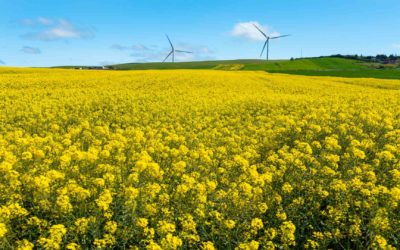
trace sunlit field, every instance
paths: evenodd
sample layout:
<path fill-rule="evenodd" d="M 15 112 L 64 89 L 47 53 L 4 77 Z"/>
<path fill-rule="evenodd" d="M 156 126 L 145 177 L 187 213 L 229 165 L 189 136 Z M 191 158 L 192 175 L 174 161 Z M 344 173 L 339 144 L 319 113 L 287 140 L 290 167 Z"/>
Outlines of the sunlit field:
<path fill-rule="evenodd" d="M 204 70 L 148 71 L 127 72 L 0 68 L 0 249 L 252 249 L 325 248 L 342 249 L 394 249 L 400 245 L 400 80 L 330 78 L 272 74 L 261 72 L 235 72 Z"/>

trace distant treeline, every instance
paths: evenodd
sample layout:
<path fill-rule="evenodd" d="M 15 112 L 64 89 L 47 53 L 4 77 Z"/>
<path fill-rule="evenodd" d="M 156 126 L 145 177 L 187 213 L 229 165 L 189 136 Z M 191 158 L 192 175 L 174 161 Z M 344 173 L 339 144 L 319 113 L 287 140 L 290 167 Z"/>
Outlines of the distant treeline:
<path fill-rule="evenodd" d="M 392 55 L 379 54 L 375 56 L 370 56 L 356 55 L 358 54 L 352 55 L 347 55 L 335 54 L 337 55 L 332 55 L 327 57 L 336 57 L 350 59 L 360 60 L 366 62 L 374 63 L 391 64 L 395 64 L 398 62 L 400 62 L 400 56 L 391 54 Z"/>
<path fill-rule="evenodd" d="M 354 54 L 356 55 L 349 55 L 335 54 L 333 55 L 327 56 L 311 57 L 307 57 L 308 59 L 319 58 L 341 58 L 358 60 L 370 63 L 391 64 L 400 64 L 400 56 L 391 54 L 392 55 L 379 54 L 375 56 L 366 56 L 360 55 Z M 293 57 L 289 60 L 294 61 L 292 60 L 304 59 L 302 58 L 293 58 Z"/>

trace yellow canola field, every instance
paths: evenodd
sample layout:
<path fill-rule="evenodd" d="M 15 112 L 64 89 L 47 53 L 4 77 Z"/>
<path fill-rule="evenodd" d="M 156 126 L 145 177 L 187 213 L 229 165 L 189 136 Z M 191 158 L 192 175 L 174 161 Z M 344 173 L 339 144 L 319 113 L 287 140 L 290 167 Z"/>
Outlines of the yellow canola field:
<path fill-rule="evenodd" d="M 255 72 L 193 71 L 134 71 L 130 72 L 0 68 L 0 249 L 7 249 L 258 249 L 279 249 L 298 248 L 393 249 L 400 246 L 400 81 L 293 76 Z"/>

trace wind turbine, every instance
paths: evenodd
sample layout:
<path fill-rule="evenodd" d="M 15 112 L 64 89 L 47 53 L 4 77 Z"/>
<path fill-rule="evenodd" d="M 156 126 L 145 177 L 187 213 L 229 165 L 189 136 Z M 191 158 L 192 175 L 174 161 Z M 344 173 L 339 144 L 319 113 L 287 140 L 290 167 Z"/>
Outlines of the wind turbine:
<path fill-rule="evenodd" d="M 175 50 L 175 49 L 169 37 L 168 36 L 167 34 L 166 36 L 171 47 L 171 51 L 170 52 L 163 61 L 163 64 L 172 54 L 172 62 L 176 61 L 175 60 L 175 52 L 180 53 L 191 53 L 193 52 L 180 50 Z"/>
<path fill-rule="evenodd" d="M 264 33 L 257 25 L 253 24 L 256 29 L 264 36 L 266 40 L 263 47 L 261 52 L 260 57 L 262 56 L 265 49 L 266 46 L 267 48 L 266 55 L 266 59 L 268 62 L 269 58 L 269 41 L 273 39 L 276 39 L 289 36 L 291 35 L 283 35 L 272 37 L 269 36 Z"/>

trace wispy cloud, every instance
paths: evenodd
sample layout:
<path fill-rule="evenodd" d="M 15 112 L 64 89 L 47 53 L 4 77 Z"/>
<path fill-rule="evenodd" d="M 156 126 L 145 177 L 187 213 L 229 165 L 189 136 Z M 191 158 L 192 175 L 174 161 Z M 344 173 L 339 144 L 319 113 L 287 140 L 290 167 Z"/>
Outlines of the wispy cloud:
<path fill-rule="evenodd" d="M 34 20 L 27 18 L 28 19 L 23 19 L 18 22 L 20 24 L 24 26 L 33 26 L 36 22 L 36 20 Z"/>
<path fill-rule="evenodd" d="M 29 54 L 41 54 L 41 50 L 38 48 L 26 46 L 25 46 L 20 50 L 24 53 Z"/>
<path fill-rule="evenodd" d="M 143 51 L 141 52 L 134 52 L 129 55 L 134 58 L 135 58 L 135 61 L 142 62 L 146 62 L 159 61 L 163 59 L 168 53 L 169 52 L 157 51 Z"/>
<path fill-rule="evenodd" d="M 109 47 L 112 49 L 117 50 L 124 52 L 129 52 L 129 56 L 134 58 L 134 61 L 139 62 L 148 62 L 161 61 L 167 56 L 171 49 L 170 48 L 167 41 L 165 41 L 165 47 L 163 48 L 156 45 L 149 45 L 137 44 L 131 45 L 115 44 Z M 176 61 L 187 61 L 206 60 L 210 60 L 214 58 L 214 51 L 209 48 L 209 47 L 201 45 L 196 45 L 185 43 L 174 43 L 175 49 L 180 50 L 189 51 L 193 53 L 176 53 L 175 56 Z"/>
<path fill-rule="evenodd" d="M 1 60 L 0 61 L 0 65 L 5 65 L 5 62 Z"/>
<path fill-rule="evenodd" d="M 112 45 L 110 48 L 113 49 L 123 51 L 125 50 L 129 50 L 130 48 L 130 47 L 117 44 Z"/>
<path fill-rule="evenodd" d="M 54 20 L 48 18 L 42 17 L 38 17 L 34 19 L 30 18 L 23 19 L 19 21 L 20 26 L 21 25 L 30 27 L 31 26 L 42 26 L 40 25 L 48 26 L 54 24 Z"/>
<path fill-rule="evenodd" d="M 194 53 L 192 54 L 197 54 L 208 55 L 215 54 L 215 52 L 207 46 L 201 45 L 197 45 L 186 43 L 178 43 L 176 47 L 180 50 L 190 51 Z"/>
<path fill-rule="evenodd" d="M 53 20 L 46 18 L 42 17 L 38 17 L 37 20 L 37 21 L 39 24 L 48 26 L 53 24 L 54 23 Z"/>
<path fill-rule="evenodd" d="M 251 21 L 247 22 L 242 22 L 236 23 L 230 33 L 232 36 L 239 37 L 255 41 L 261 41 L 265 40 L 264 36 L 253 26 L 255 25 L 262 29 L 267 35 L 272 36 L 278 36 L 279 34 L 278 32 L 274 31 L 268 26 L 267 25 L 263 25 L 256 21 Z"/>
<path fill-rule="evenodd" d="M 78 26 L 65 19 L 50 19 L 42 17 L 38 17 L 37 19 L 27 19 L 21 20 L 21 24 L 30 28 L 34 29 L 36 30 L 25 34 L 21 36 L 26 39 L 44 41 L 66 40 L 75 39 L 86 39 L 94 37 L 94 32 L 92 28 Z"/>
<path fill-rule="evenodd" d="M 136 51 L 148 51 L 151 49 L 146 46 L 141 44 L 136 44 L 129 46 L 122 45 L 118 44 L 115 44 L 110 47 L 112 49 L 123 51 L 131 50 Z"/>
<path fill-rule="evenodd" d="M 178 43 L 174 45 L 176 50 L 180 50 L 189 51 L 193 53 L 175 53 L 175 61 L 189 61 L 210 60 L 215 59 L 214 55 L 214 51 L 209 48 L 209 47 L 201 45 L 196 45 L 185 43 Z M 162 61 L 167 56 L 170 51 L 170 48 L 165 48 L 163 49 L 157 49 L 137 50 L 130 54 L 130 56 L 135 58 L 135 61 L 139 62 L 143 62 Z"/>
<path fill-rule="evenodd" d="M 113 61 L 102 61 L 97 64 L 100 66 L 107 66 L 112 65 L 119 64 L 119 62 Z"/>

